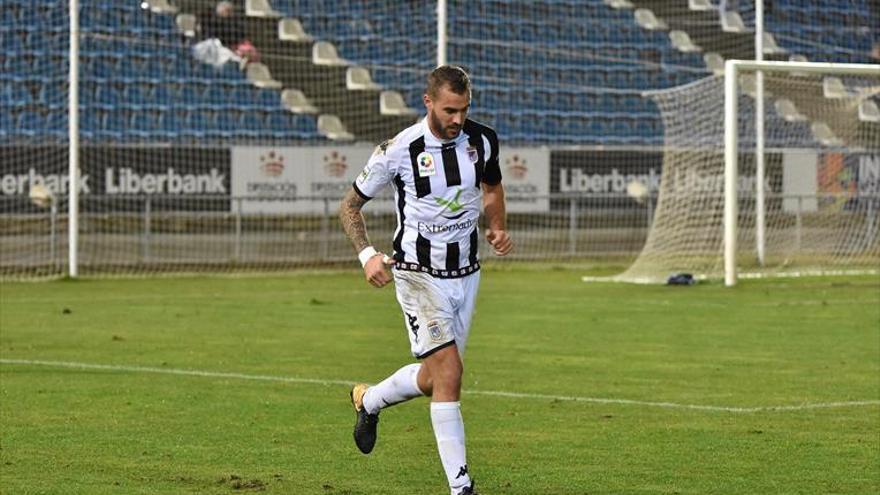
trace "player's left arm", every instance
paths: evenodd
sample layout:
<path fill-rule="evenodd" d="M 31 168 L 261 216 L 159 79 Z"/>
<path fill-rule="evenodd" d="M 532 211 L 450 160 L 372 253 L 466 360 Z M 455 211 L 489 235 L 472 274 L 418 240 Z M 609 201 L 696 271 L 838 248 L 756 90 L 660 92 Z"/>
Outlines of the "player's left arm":
<path fill-rule="evenodd" d="M 506 207 L 503 187 L 501 183 L 491 184 L 485 182 L 481 184 L 483 195 L 483 207 L 487 225 L 486 236 L 487 240 L 492 246 L 496 255 L 503 256 L 508 254 L 513 249 L 513 243 L 507 231 L 506 220 Z"/>

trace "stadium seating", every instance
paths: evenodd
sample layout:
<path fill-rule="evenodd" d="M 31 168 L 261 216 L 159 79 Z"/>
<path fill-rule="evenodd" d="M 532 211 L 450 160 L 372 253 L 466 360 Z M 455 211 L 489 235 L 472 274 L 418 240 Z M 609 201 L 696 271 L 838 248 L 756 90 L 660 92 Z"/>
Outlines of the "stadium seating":
<path fill-rule="evenodd" d="M 469 69 L 475 80 L 473 116 L 499 127 L 505 139 L 530 143 L 599 144 L 612 143 L 659 144 L 663 133 L 658 111 L 640 92 L 682 84 L 709 74 L 701 53 L 676 50 L 665 31 L 643 29 L 634 20 L 632 10 L 611 8 L 600 0 L 557 0 L 536 3 L 513 0 L 475 0 L 471 2 L 450 2 L 448 59 Z M 219 70 L 192 60 L 187 38 L 178 34 L 174 15 L 153 14 L 134 1 L 93 0 L 81 2 L 81 130 L 86 141 L 189 141 L 209 138 L 243 140 L 289 139 L 320 140 L 315 115 L 293 115 L 281 105 L 280 90 L 254 88 L 233 63 Z M 402 2 L 393 9 L 355 0 L 271 0 L 273 9 L 299 20 L 307 36 L 334 44 L 341 57 L 365 68 L 382 89 L 399 91 L 409 107 L 420 109 L 424 73 L 435 64 L 435 18 L 414 2 Z M 0 39 L 6 52 L 0 67 L 0 113 L 5 113 L 3 139 L 65 138 L 58 130 L 67 108 L 67 5 L 62 1 L 6 0 L 0 16 Z M 826 2 L 775 0 L 766 13 L 766 26 L 782 49 L 814 61 L 867 62 L 871 47 L 878 37 L 878 27 L 866 24 L 873 14 L 867 0 L 833 0 Z M 753 2 L 732 2 L 748 30 L 754 28 Z M 633 1 L 636 7 L 653 3 Z"/>
<path fill-rule="evenodd" d="M 194 60 L 185 41 L 177 36 L 173 16 L 153 14 L 140 8 L 139 2 L 81 1 L 80 104 L 81 136 L 85 143 L 118 142 L 183 142 L 209 138 L 237 140 L 320 140 L 314 117 L 294 118 L 280 104 L 280 92 L 263 92 L 252 87 L 232 63 L 218 71 Z M 66 3 L 11 0 L 1 9 L 0 27 L 5 53 L 0 81 L 0 113 L 4 114 L 2 140 L 65 140 L 67 133 L 67 61 L 68 43 Z M 270 127 L 266 127 L 267 116 L 275 114 Z"/>

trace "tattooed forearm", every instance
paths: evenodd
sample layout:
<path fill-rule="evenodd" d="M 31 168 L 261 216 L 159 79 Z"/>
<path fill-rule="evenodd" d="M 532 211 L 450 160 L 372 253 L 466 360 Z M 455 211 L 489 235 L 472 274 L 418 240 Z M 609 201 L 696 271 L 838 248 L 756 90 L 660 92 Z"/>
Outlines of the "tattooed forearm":
<path fill-rule="evenodd" d="M 350 189 L 343 199 L 341 203 L 339 215 L 344 231 L 352 243 L 357 253 L 370 245 L 369 238 L 366 231 L 365 221 L 360 210 L 367 201 L 354 191 L 354 189 Z"/>

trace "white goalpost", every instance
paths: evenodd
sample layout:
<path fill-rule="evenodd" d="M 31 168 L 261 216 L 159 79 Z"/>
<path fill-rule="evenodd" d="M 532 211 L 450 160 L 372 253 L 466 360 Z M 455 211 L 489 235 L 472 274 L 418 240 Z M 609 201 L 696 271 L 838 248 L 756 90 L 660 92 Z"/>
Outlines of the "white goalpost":
<path fill-rule="evenodd" d="M 760 71 L 794 73 L 799 75 L 812 74 L 835 76 L 864 76 L 880 78 L 880 65 L 796 62 L 756 61 L 728 60 L 725 65 L 724 110 L 725 151 L 724 160 L 724 279 L 727 286 L 735 286 L 737 279 L 737 217 L 738 195 L 737 186 L 738 172 L 739 140 L 737 120 L 738 116 L 738 87 L 739 75 L 744 71 Z M 759 241 L 757 247 L 759 261 L 763 264 L 764 239 L 762 233 L 764 229 L 763 217 L 755 223 Z M 866 151 L 879 148 L 878 136 L 875 131 L 865 144 Z M 762 200 L 758 201 L 756 211 L 760 218 L 767 213 Z M 862 92 L 866 95 L 880 91 L 880 86 L 868 88 Z M 763 191 L 761 177 L 764 173 L 759 173 L 757 177 L 758 191 Z M 759 129 L 757 135 L 763 137 L 763 129 Z M 758 154 L 763 155 L 763 150 L 759 148 Z M 756 195 L 759 200 L 763 199 L 762 195 Z M 755 100 L 763 102 L 762 97 Z M 757 171 L 762 171 L 762 167 L 758 167 Z"/>
<path fill-rule="evenodd" d="M 661 110 L 666 131 L 663 172 L 657 210 L 645 247 L 633 266 L 614 280 L 662 284 L 671 273 L 688 272 L 700 278 L 724 278 L 726 286 L 734 285 L 738 277 L 844 273 L 879 273 L 880 265 L 880 122 L 863 108 L 874 105 L 880 91 L 880 65 L 729 60 L 724 77 L 711 77 L 688 85 L 650 94 Z M 763 119 L 755 121 L 761 102 L 771 109 Z M 763 75 L 763 92 L 757 91 L 758 74 Z M 759 145 L 766 131 L 766 147 Z"/>

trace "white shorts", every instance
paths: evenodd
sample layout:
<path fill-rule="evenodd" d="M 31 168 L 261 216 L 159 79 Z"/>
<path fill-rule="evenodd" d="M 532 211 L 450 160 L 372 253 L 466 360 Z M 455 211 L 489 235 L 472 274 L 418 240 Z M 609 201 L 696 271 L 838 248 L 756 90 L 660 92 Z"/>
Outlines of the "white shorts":
<path fill-rule="evenodd" d="M 480 281 L 480 271 L 460 278 L 441 279 L 422 272 L 394 269 L 393 274 L 395 282 L 397 298 L 403 312 L 405 326 L 410 340 L 412 354 L 418 359 L 424 358 L 441 349 L 456 344 L 460 356 L 464 353 Z"/>

